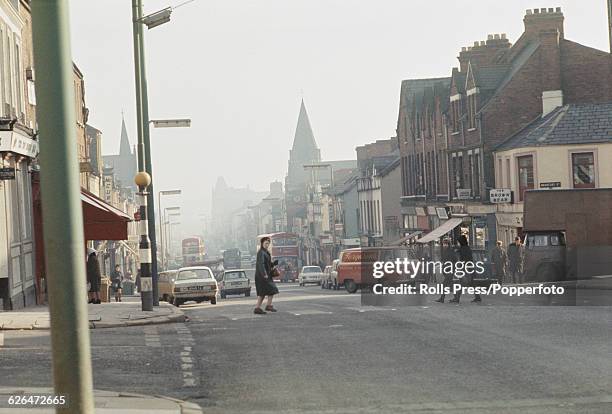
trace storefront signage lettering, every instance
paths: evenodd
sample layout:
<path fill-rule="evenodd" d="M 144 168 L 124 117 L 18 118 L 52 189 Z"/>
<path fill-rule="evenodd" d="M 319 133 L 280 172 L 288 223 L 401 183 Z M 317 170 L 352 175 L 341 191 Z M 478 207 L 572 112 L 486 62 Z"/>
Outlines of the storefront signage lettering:
<path fill-rule="evenodd" d="M 471 197 L 471 189 L 464 189 L 458 188 L 456 189 L 457 195 L 457 199 L 470 199 Z"/>
<path fill-rule="evenodd" d="M 493 203 L 511 203 L 512 201 L 512 191 L 509 189 L 491 189 L 489 194 L 490 202 Z"/>
<path fill-rule="evenodd" d="M 544 183 L 540 183 L 540 188 L 557 188 L 561 187 L 561 182 L 542 182 Z"/>

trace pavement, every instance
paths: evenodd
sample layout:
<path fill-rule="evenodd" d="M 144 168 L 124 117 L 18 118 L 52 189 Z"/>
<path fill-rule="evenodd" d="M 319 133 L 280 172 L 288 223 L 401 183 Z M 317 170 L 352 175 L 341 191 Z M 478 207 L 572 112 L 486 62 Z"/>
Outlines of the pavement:
<path fill-rule="evenodd" d="M 138 394 L 167 396 L 199 405 L 206 414 L 251 413 L 347 413 L 558 414 L 582 413 L 609 414 L 612 410 L 612 361 L 610 357 L 612 306 L 528 306 L 520 301 L 485 296 L 482 303 L 470 303 L 470 294 L 459 305 L 434 303 L 435 295 L 426 296 L 422 306 L 362 306 L 361 295 L 279 283 L 280 294 L 274 302 L 278 313 L 253 315 L 255 297 L 231 296 L 214 305 L 189 303 L 180 308 L 189 318 L 187 322 L 90 331 L 94 387 Z M 4 346 L 0 351 L 0 387 L 50 387 L 52 383 L 49 330 L 4 331 Z"/>
<path fill-rule="evenodd" d="M 196 404 L 164 396 L 150 396 L 132 393 L 121 393 L 109 391 L 94 390 L 94 405 L 96 414 L 167 414 L 203 414 L 201 408 Z M 55 408 L 40 405 L 36 406 L 20 407 L 8 403 L 10 396 L 54 396 L 53 388 L 46 388 L 0 387 L 0 413 L 15 414 L 23 413 L 32 414 L 55 414 Z"/>
<path fill-rule="evenodd" d="M 142 311 L 140 302 L 138 297 L 126 297 L 124 301 L 98 304 L 87 304 L 90 329 L 111 328 L 179 322 L 185 321 L 186 317 L 180 309 L 165 302 L 160 302 L 160 307 L 154 307 L 154 311 Z M 0 331 L 15 330 L 36 330 L 41 329 L 46 330 L 50 329 L 50 317 L 48 307 L 44 306 L 38 306 L 18 311 L 0 312 Z"/>

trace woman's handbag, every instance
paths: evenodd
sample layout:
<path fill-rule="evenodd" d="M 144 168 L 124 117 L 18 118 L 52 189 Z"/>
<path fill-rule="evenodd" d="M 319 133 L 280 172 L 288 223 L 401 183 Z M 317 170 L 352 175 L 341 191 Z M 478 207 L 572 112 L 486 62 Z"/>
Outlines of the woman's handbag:
<path fill-rule="evenodd" d="M 280 272 L 277 267 L 273 267 L 271 271 L 271 277 L 274 278 L 280 277 Z"/>

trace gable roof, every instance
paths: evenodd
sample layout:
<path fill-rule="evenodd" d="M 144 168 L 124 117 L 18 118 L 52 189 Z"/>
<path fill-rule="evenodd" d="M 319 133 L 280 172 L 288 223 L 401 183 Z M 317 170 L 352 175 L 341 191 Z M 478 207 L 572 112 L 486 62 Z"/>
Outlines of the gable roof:
<path fill-rule="evenodd" d="M 516 148 L 545 146 L 552 145 L 569 145 L 595 143 L 612 143 L 612 102 L 600 104 L 571 104 L 558 107 L 545 116 L 537 119 L 528 125 L 522 130 L 498 146 L 495 151 L 502 151 Z"/>

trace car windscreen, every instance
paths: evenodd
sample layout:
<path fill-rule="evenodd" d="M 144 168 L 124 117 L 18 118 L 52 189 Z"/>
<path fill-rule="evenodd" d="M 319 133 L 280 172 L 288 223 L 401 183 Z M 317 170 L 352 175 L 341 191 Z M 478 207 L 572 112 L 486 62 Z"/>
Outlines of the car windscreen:
<path fill-rule="evenodd" d="M 207 269 L 191 269 L 187 270 L 183 270 L 179 272 L 176 280 L 183 281 L 183 280 L 204 279 L 212 279 L 212 273 Z"/>
<path fill-rule="evenodd" d="M 224 276 L 224 280 L 234 280 L 247 278 L 245 272 L 226 272 Z"/>
<path fill-rule="evenodd" d="M 313 266 L 315 267 L 305 267 L 303 271 L 303 273 L 314 273 L 321 272 L 321 269 L 319 267 Z"/>

